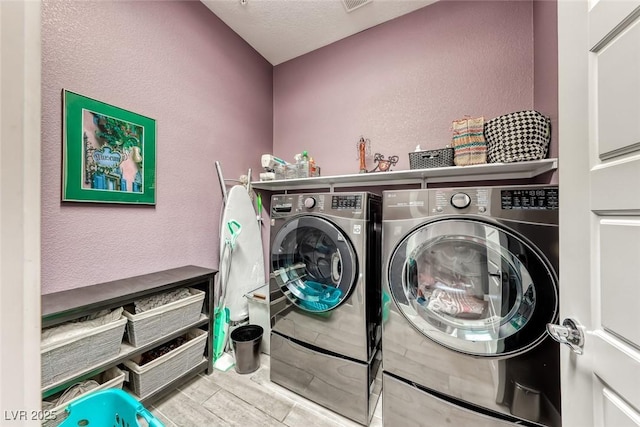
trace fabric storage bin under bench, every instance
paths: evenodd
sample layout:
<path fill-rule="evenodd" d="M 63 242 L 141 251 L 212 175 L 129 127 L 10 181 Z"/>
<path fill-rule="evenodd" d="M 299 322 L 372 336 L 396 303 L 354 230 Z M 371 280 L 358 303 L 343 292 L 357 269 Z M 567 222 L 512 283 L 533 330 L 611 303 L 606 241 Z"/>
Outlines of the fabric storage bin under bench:
<path fill-rule="evenodd" d="M 59 381 L 64 380 L 89 368 L 117 356 L 120 351 L 127 319 L 121 315 L 122 307 L 104 316 L 104 318 L 117 318 L 108 323 L 97 326 L 93 326 L 98 319 L 85 322 L 70 322 L 48 329 L 50 330 L 72 329 L 63 333 L 61 338 L 41 344 L 41 358 L 42 386 L 46 387 Z"/>
<path fill-rule="evenodd" d="M 124 362 L 125 369 L 129 371 L 129 385 L 131 390 L 140 398 L 145 398 L 168 383 L 180 377 L 203 361 L 206 341 L 208 335 L 206 331 L 198 329 L 191 329 L 183 336 L 188 340 L 178 347 L 159 357 L 141 366 L 139 365 L 142 354 L 133 359 Z"/>
<path fill-rule="evenodd" d="M 137 347 L 143 346 L 157 339 L 197 322 L 201 315 L 205 292 L 191 288 L 185 288 L 191 295 L 137 314 L 133 314 L 135 307 L 125 307 L 124 316 L 128 319 L 127 326 L 127 334 L 129 342 L 133 345 Z M 165 294 L 160 294 L 156 297 L 161 297 Z"/>
<path fill-rule="evenodd" d="M 53 427 L 57 426 L 64 421 L 67 417 L 65 409 L 71 403 L 90 393 L 100 390 L 115 388 L 121 389 L 123 385 L 125 377 L 125 373 L 116 367 L 113 367 L 108 370 L 88 379 L 96 381 L 98 385 L 83 393 L 77 395 L 77 396 L 62 403 L 50 410 L 51 413 L 55 414 L 55 418 L 47 420 L 41 424 L 45 427 Z M 47 402 L 60 397 L 72 387 L 69 387 L 68 389 L 46 399 Z"/>

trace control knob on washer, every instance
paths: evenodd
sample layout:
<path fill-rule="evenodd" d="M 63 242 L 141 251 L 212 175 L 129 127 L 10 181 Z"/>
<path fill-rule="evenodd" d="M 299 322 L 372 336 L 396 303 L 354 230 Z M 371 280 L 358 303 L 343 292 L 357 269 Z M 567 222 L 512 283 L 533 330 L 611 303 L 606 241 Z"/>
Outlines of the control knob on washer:
<path fill-rule="evenodd" d="M 304 201 L 304 206 L 308 209 L 309 209 L 313 208 L 316 204 L 316 200 L 312 197 L 306 197 Z"/>
<path fill-rule="evenodd" d="M 461 193 L 457 193 L 452 196 L 450 201 L 452 206 L 459 209 L 463 209 L 469 206 L 471 202 L 471 199 L 467 194 L 459 192 Z"/>

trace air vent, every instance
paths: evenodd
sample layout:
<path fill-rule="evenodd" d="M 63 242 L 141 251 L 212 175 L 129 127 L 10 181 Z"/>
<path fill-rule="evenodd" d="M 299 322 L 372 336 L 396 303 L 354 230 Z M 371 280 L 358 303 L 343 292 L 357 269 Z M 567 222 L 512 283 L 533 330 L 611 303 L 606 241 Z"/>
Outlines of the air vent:
<path fill-rule="evenodd" d="M 352 12 L 352 11 L 372 2 L 372 0 L 343 0 L 343 2 L 345 6 L 347 12 Z"/>

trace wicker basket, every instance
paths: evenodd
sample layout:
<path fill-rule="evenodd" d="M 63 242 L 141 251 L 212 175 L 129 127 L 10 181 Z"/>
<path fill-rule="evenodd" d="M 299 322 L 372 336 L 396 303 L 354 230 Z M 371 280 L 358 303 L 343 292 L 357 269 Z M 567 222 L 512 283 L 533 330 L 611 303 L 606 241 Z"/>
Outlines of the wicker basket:
<path fill-rule="evenodd" d="M 89 379 L 97 381 L 100 385 L 85 393 L 81 394 L 74 398 L 52 409 L 50 412 L 55 414 L 55 419 L 47 420 L 41 424 L 45 427 L 53 427 L 57 426 L 67 418 L 67 414 L 65 408 L 71 403 L 90 393 L 100 390 L 115 388 L 121 389 L 123 385 L 125 377 L 125 373 L 116 367 L 113 367 L 108 370 Z M 65 392 L 61 392 L 56 395 L 60 395 Z"/>
<path fill-rule="evenodd" d="M 84 334 L 66 339 L 41 347 L 41 358 L 42 386 L 46 387 L 61 380 L 70 378 L 101 361 L 105 361 L 118 355 L 120 351 L 125 326 L 128 320 L 122 316 L 119 320 L 95 328 Z"/>
<path fill-rule="evenodd" d="M 443 148 L 443 149 L 420 151 L 409 153 L 410 169 L 419 169 L 443 167 L 454 166 L 454 152 L 453 148 Z"/>
<path fill-rule="evenodd" d="M 500 162 L 504 163 L 537 160 L 546 158 L 551 138 L 551 122 L 550 118 L 534 110 L 528 110 L 511 113 L 497 117 L 487 122 L 484 127 L 484 133 L 487 143 L 487 162 L 492 163 Z"/>
<path fill-rule="evenodd" d="M 168 383 L 178 378 L 202 362 L 207 336 L 207 332 L 199 329 L 193 329 L 186 333 L 188 341 L 175 349 L 142 366 L 137 363 L 140 361 L 140 356 L 132 360 L 128 360 L 124 362 L 124 366 L 129 372 L 129 382 L 131 390 L 140 398 L 145 398 Z"/>
<path fill-rule="evenodd" d="M 143 346 L 157 339 L 197 322 L 200 317 L 205 296 L 205 292 L 192 288 L 188 288 L 192 295 L 174 302 L 137 314 L 132 314 L 125 309 L 124 316 L 128 319 L 127 326 L 127 333 L 129 342 L 135 346 Z"/>

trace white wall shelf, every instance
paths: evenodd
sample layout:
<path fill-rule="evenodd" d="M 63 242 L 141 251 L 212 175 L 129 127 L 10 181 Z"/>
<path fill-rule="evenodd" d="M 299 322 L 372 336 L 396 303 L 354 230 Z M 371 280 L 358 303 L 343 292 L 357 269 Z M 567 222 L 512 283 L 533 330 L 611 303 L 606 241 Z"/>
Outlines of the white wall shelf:
<path fill-rule="evenodd" d="M 425 189 L 430 183 L 448 183 L 477 181 L 523 179 L 532 178 L 547 172 L 556 170 L 558 163 L 556 158 L 532 161 L 511 163 L 495 163 L 460 167 L 456 166 L 448 167 L 356 174 L 267 181 L 255 181 L 250 184 L 256 189 L 275 191 L 317 189 L 328 189 L 332 192 L 335 188 L 346 187 L 377 186 L 419 184 Z"/>

